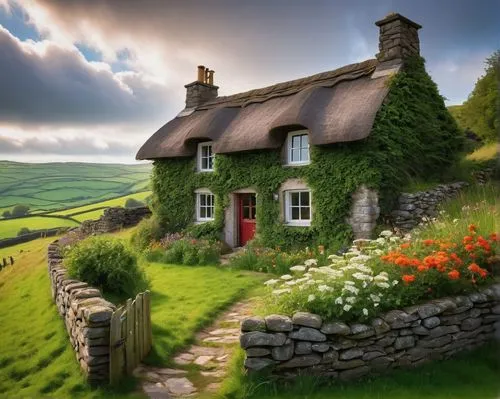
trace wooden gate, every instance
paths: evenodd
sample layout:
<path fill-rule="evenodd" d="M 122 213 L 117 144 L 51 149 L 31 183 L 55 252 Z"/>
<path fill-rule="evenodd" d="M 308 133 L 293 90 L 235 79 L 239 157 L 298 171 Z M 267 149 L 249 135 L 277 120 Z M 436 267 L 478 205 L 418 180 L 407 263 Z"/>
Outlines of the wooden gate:
<path fill-rule="evenodd" d="M 151 349 L 152 343 L 151 314 L 151 306 L 150 291 L 138 294 L 134 300 L 128 299 L 125 305 L 117 309 L 112 315 L 110 327 L 110 384 L 116 384 L 124 375 L 131 375 L 134 370 Z"/>

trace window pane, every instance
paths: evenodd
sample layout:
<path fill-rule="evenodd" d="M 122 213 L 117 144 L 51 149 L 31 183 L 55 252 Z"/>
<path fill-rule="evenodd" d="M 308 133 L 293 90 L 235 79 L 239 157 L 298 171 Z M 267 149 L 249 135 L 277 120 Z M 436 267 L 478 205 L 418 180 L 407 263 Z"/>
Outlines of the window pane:
<path fill-rule="evenodd" d="M 206 195 L 204 194 L 200 194 L 200 204 L 201 206 L 205 206 L 206 204 Z"/>
<path fill-rule="evenodd" d="M 300 193 L 298 192 L 291 192 L 290 195 L 291 205 L 293 206 L 297 206 L 299 205 Z"/>
<path fill-rule="evenodd" d="M 207 169 L 213 169 L 213 158 L 211 155 L 208 159 L 207 157 L 207 165 L 208 163 Z"/>
<path fill-rule="evenodd" d="M 206 207 L 200 207 L 200 218 L 206 218 Z"/>
<path fill-rule="evenodd" d="M 250 210 L 250 219 L 255 220 L 256 218 L 256 211 L 255 207 L 251 207 Z"/>
<path fill-rule="evenodd" d="M 295 135 L 297 136 L 292 136 L 292 148 L 299 148 L 300 146 L 300 141 L 301 141 L 300 137 L 302 137 L 299 135 Z"/>
<path fill-rule="evenodd" d="M 308 148 L 302 148 L 301 151 L 300 160 L 303 161 L 308 161 L 309 159 L 309 152 Z"/>
<path fill-rule="evenodd" d="M 291 162 L 300 162 L 300 149 L 293 149 L 291 152 Z"/>
<path fill-rule="evenodd" d="M 208 157 L 212 157 L 212 145 L 207 145 L 206 147 L 205 145 L 206 152 L 206 156 Z"/>
<path fill-rule="evenodd" d="M 245 206 L 242 210 L 243 210 L 243 219 L 250 219 L 250 208 Z"/>
<path fill-rule="evenodd" d="M 298 207 L 292 207 L 291 210 L 291 219 L 294 220 L 299 220 L 299 212 L 300 208 Z"/>
<path fill-rule="evenodd" d="M 206 157 L 202 157 L 201 160 L 201 169 L 204 170 L 208 169 L 208 159 Z"/>
<path fill-rule="evenodd" d="M 303 191 L 305 192 L 300 192 L 300 205 L 305 206 L 309 206 L 310 202 L 309 201 L 309 192 Z"/>
<path fill-rule="evenodd" d="M 300 216 L 301 220 L 310 220 L 310 207 L 301 207 L 300 210 Z"/>
<path fill-rule="evenodd" d="M 300 136 L 301 138 L 301 148 L 308 148 L 308 135 L 304 135 Z"/>
<path fill-rule="evenodd" d="M 213 216 L 213 208 L 211 207 L 207 207 L 206 212 L 206 217 L 208 218 L 212 218 Z"/>

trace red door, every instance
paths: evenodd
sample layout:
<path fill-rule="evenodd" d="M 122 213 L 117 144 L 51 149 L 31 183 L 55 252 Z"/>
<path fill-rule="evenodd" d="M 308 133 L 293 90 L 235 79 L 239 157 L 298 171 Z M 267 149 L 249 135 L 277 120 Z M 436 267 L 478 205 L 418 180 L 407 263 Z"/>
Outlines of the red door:
<path fill-rule="evenodd" d="M 239 194 L 238 198 L 239 208 L 239 244 L 243 246 L 254 237 L 255 233 L 256 225 L 256 195 L 252 193 L 246 193 L 244 194 Z"/>

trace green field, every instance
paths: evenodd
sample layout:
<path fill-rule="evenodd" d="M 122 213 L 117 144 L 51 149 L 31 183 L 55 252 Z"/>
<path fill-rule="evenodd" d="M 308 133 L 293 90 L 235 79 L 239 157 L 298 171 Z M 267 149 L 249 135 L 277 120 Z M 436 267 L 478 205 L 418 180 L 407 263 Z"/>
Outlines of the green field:
<path fill-rule="evenodd" d="M 5 161 L 0 161 L 0 214 L 18 204 L 30 205 L 30 213 L 38 213 L 44 211 L 53 211 L 85 205 L 123 196 L 140 191 L 148 191 L 151 164 L 130 165 L 110 164 L 63 163 L 30 164 Z"/>
<path fill-rule="evenodd" d="M 79 224 L 71 220 L 59 218 L 52 218 L 36 216 L 37 217 L 29 217 L 13 219 L 0 220 L 0 239 L 15 237 L 21 228 L 25 227 L 31 230 L 35 230 L 50 229 L 58 227 L 73 227 Z"/>

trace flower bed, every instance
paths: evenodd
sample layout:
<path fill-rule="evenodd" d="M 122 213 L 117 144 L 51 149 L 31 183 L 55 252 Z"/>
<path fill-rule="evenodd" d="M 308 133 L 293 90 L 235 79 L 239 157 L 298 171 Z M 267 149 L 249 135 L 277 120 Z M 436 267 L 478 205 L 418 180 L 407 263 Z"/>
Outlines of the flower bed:
<path fill-rule="evenodd" d="M 265 283 L 269 288 L 267 313 L 276 313 L 265 318 L 253 317 L 242 323 L 241 345 L 247 352 L 246 367 L 252 371 L 274 366 L 276 372 L 295 375 L 302 368 L 314 373 L 343 378 L 353 378 L 388 368 L 415 365 L 431 360 L 448 357 L 460 350 L 474 347 L 500 333 L 500 284 L 495 284 L 499 263 L 498 251 L 499 237 L 497 233 L 483 234 L 475 225 L 471 225 L 460 235 L 458 223 L 453 234 L 440 239 L 399 237 L 386 230 L 375 240 L 355 240 L 352 248 L 342 255 L 331 255 L 329 266 L 318 266 L 317 259 L 308 259 L 303 264 L 290 267 L 288 273 Z"/>
<path fill-rule="evenodd" d="M 491 284 L 499 264 L 497 253 L 499 234 L 491 233 L 485 239 L 474 225 L 470 225 L 460 242 L 445 240 L 399 238 L 385 230 L 377 240 L 356 240 L 353 247 L 342 256 L 330 255 L 331 265 L 318 267 L 316 259 L 309 259 L 302 265 L 297 265 L 290 268 L 290 273 L 264 283 L 271 287 L 272 293 L 268 299 L 269 312 L 291 314 L 297 311 L 308 311 L 318 314 L 327 319 L 340 319 L 345 321 L 369 319 L 385 310 L 411 305 L 426 299 L 477 291 L 478 287 Z"/>

